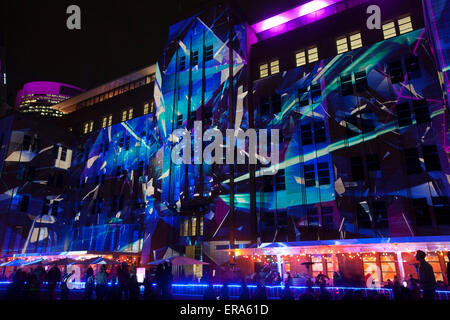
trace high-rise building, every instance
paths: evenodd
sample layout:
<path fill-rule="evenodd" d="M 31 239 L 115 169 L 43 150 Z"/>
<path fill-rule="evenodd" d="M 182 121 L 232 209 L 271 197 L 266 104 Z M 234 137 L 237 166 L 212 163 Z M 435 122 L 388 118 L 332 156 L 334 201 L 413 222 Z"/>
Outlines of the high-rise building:
<path fill-rule="evenodd" d="M 85 90 L 70 85 L 53 82 L 31 82 L 29 83 L 25 83 L 22 89 L 17 94 L 15 106 L 20 112 L 41 117 L 62 117 L 63 113 L 53 108 L 54 105 L 61 103 L 61 102 L 79 94 Z"/>
<path fill-rule="evenodd" d="M 59 123 L 73 133 L 72 158 L 63 193 L 52 193 L 50 201 L 62 200 L 55 223 L 65 227 L 51 229 L 59 236 L 41 238 L 26 228 L 23 234 L 31 234 L 36 249 L 21 250 L 27 254 L 55 255 L 55 251 L 140 256 L 142 263 L 178 253 L 211 263 L 209 267 L 195 266 L 185 268 L 186 275 L 205 276 L 218 272 L 225 263 L 234 266 L 223 275 L 235 275 L 236 268 L 244 275 L 270 270 L 314 276 L 339 272 L 348 283 L 381 285 L 397 276 L 416 275 L 414 250 L 425 250 L 438 280 L 446 280 L 445 267 L 450 240 L 448 117 L 448 62 L 444 48 L 448 47 L 448 26 L 442 17 L 445 0 L 357 1 L 353 0 L 299 1 L 299 6 L 261 19 L 250 15 L 248 20 L 243 19 L 238 7 L 217 3 L 172 26 L 163 56 L 157 64 L 58 104 L 54 108 L 68 115 Z M 251 139 L 235 148 L 229 129 L 256 130 L 261 135 L 265 129 L 273 145 L 253 144 Z M 382 13 L 381 29 L 368 30 L 368 5 L 379 5 Z M 0 189 L 0 199 L 16 204 L 14 185 L 7 190 Z M 228 138 L 208 150 L 208 143 L 221 135 Z M 190 164 L 173 161 L 173 154 L 185 157 Z M 224 162 L 227 144 L 235 152 Z M 250 164 L 255 148 L 258 164 Z M 11 249 L 3 246 L 3 254 L 11 253 Z"/>

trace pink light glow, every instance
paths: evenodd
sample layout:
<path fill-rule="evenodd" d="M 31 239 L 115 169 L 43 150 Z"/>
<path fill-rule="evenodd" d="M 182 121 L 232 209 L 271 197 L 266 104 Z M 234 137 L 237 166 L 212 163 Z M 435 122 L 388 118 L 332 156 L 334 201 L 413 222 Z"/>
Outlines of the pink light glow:
<path fill-rule="evenodd" d="M 271 29 L 298 18 L 304 16 L 322 9 L 341 1 L 343 0 L 314 0 L 297 7 L 272 17 L 252 25 L 252 27 L 256 33 L 260 33 L 267 30 Z"/>

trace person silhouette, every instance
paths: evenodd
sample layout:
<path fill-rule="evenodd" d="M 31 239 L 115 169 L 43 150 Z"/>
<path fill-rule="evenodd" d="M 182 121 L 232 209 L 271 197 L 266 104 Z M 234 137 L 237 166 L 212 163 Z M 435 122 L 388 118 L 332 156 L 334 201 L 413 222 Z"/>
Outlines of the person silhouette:
<path fill-rule="evenodd" d="M 426 256 L 426 253 L 420 250 L 416 253 L 416 260 L 420 263 L 419 270 L 419 281 L 423 291 L 423 296 L 424 300 L 434 300 L 435 296 L 436 286 L 436 281 L 433 269 L 431 265 L 425 260 Z"/>

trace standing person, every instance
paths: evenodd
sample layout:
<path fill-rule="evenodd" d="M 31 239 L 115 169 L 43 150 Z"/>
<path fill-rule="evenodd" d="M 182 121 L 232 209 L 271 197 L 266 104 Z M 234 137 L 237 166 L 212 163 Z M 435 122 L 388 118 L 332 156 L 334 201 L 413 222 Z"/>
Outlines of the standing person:
<path fill-rule="evenodd" d="M 70 290 L 68 284 L 69 283 L 70 283 L 75 275 L 75 270 L 74 270 L 69 274 L 70 273 L 66 273 L 63 277 L 61 285 L 61 300 L 69 300 L 69 296 Z"/>
<path fill-rule="evenodd" d="M 225 301 L 230 300 L 229 295 L 228 281 L 224 281 L 224 283 L 221 289 L 220 296 L 219 300 L 221 300 Z"/>
<path fill-rule="evenodd" d="M 249 289 L 247 285 L 245 280 L 242 280 L 241 287 L 241 291 L 240 298 L 238 298 L 242 301 L 249 301 L 250 299 L 250 294 Z"/>
<path fill-rule="evenodd" d="M 293 279 L 290 273 L 291 272 L 287 272 L 287 275 L 285 283 L 286 286 L 292 286 L 293 284 Z"/>
<path fill-rule="evenodd" d="M 128 287 L 129 291 L 129 299 L 132 300 L 139 300 L 140 290 L 140 286 L 138 282 L 136 274 L 132 274 L 130 279 Z"/>
<path fill-rule="evenodd" d="M 170 291 L 172 284 L 172 266 L 170 263 L 166 262 L 165 261 L 162 276 L 162 298 L 165 299 L 170 299 L 171 297 L 171 289 Z"/>
<path fill-rule="evenodd" d="M 424 300 L 434 300 L 435 296 L 436 286 L 436 281 L 433 269 L 431 265 L 425 260 L 426 253 L 420 250 L 416 253 L 416 260 L 420 262 L 419 273 L 419 280 L 421 287 L 423 291 L 423 296 Z"/>
<path fill-rule="evenodd" d="M 47 275 L 48 287 L 48 296 L 49 300 L 53 300 L 54 299 L 55 291 L 57 283 L 61 281 L 61 272 L 59 268 L 58 268 L 56 264 L 54 264 L 52 268 L 49 271 Z"/>
<path fill-rule="evenodd" d="M 128 283 L 130 279 L 130 274 L 128 269 L 128 265 L 124 262 L 123 264 L 122 262 L 122 267 L 119 271 L 118 274 L 118 278 L 120 294 L 120 295 L 121 300 L 123 296 L 123 292 L 125 295 L 125 300 L 128 300 L 128 294 L 129 292 L 128 287 Z"/>
<path fill-rule="evenodd" d="M 99 301 L 103 301 L 106 295 L 108 279 L 108 274 L 106 271 L 106 266 L 102 265 L 100 270 L 97 274 L 95 279 L 97 284 L 96 289 L 96 299 Z"/>
<path fill-rule="evenodd" d="M 163 290 L 164 280 L 164 267 L 161 263 L 157 266 L 156 275 L 157 291 L 157 295 L 159 299 L 161 299 Z"/>
<path fill-rule="evenodd" d="M 146 270 L 146 273 L 144 281 L 144 300 L 154 300 L 155 296 L 153 286 L 153 280 L 151 276 L 151 274 L 149 270 Z"/>
<path fill-rule="evenodd" d="M 217 300 L 216 294 L 215 293 L 214 288 L 212 283 L 210 283 L 204 293 L 203 300 L 208 301 L 213 301 Z"/>
<path fill-rule="evenodd" d="M 85 285 L 84 300 L 91 300 L 92 298 L 92 296 L 95 285 L 94 271 L 93 271 L 92 267 L 89 266 L 88 270 L 86 271 L 85 278 Z"/>
<path fill-rule="evenodd" d="M 447 284 L 450 290 L 450 252 L 447 253 L 447 254 L 449 261 L 447 264 Z"/>

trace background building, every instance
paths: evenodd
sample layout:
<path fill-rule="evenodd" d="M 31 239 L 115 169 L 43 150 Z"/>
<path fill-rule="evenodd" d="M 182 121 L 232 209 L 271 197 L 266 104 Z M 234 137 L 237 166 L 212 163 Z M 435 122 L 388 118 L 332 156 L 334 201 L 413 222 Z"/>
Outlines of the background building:
<path fill-rule="evenodd" d="M 79 94 L 85 90 L 70 85 L 53 82 L 31 82 L 29 83 L 25 83 L 24 86 L 17 94 L 15 106 L 20 112 L 41 117 L 62 117 L 63 113 L 53 108 L 53 106 L 61 102 Z"/>

